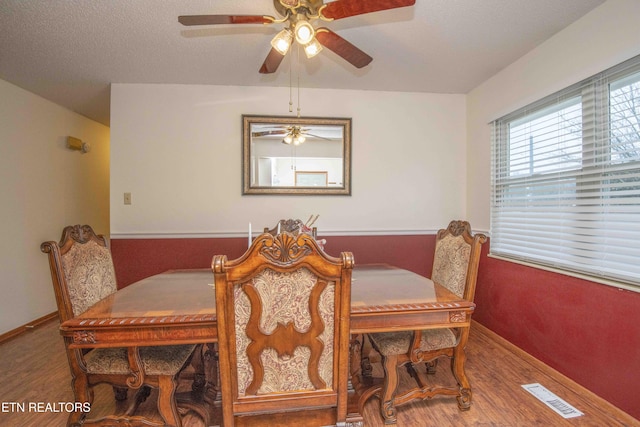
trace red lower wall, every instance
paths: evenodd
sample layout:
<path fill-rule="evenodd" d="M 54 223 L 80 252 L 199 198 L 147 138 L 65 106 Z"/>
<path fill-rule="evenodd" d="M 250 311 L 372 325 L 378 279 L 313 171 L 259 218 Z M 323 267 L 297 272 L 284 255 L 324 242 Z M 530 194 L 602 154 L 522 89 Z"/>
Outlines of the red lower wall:
<path fill-rule="evenodd" d="M 637 391 L 640 383 L 640 294 L 566 276 L 487 257 L 489 245 L 485 243 L 481 260 L 475 301 L 478 306 L 473 318 L 485 326 L 636 418 L 640 419 Z M 123 287 L 143 278 L 169 269 L 184 268 L 208 268 L 214 254 L 225 254 L 231 259 L 241 256 L 247 245 L 246 238 L 193 238 L 189 239 L 112 239 L 111 245 L 119 287 Z M 326 253 L 337 257 L 341 251 L 352 251 L 357 264 L 384 262 L 428 276 L 431 274 L 435 237 L 420 235 L 402 236 L 327 236 Z"/>
<path fill-rule="evenodd" d="M 477 306 L 474 319 L 514 344 L 634 417 L 640 419 L 640 401 L 638 395 L 640 380 L 640 293 L 634 292 L 492 258 L 486 257 L 489 247 L 485 245 L 480 265 L 475 300 Z"/>
<path fill-rule="evenodd" d="M 196 268 L 210 268 L 213 255 L 224 254 L 230 259 L 240 257 L 247 248 L 247 238 L 179 238 L 175 239 L 114 239 L 110 241 L 119 289 L 149 276 L 171 269 Z M 435 242 L 435 235 L 412 236 L 338 236 L 326 237 L 325 251 L 330 255 L 337 256 L 343 251 L 349 251 L 353 253 L 356 265 L 385 262 L 424 275 L 430 275 Z"/>

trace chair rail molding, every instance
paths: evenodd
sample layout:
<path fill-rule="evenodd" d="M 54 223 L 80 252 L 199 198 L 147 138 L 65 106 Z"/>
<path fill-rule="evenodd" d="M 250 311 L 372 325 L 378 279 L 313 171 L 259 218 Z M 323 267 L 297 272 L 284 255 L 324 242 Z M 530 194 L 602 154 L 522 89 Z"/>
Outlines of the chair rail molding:
<path fill-rule="evenodd" d="M 201 232 L 115 232 L 111 231 L 110 239 L 142 239 L 165 238 L 247 238 L 247 231 L 223 231 Z M 374 236 L 397 235 L 436 235 L 437 229 L 389 229 L 367 230 L 332 230 L 322 229 L 321 236 Z"/>

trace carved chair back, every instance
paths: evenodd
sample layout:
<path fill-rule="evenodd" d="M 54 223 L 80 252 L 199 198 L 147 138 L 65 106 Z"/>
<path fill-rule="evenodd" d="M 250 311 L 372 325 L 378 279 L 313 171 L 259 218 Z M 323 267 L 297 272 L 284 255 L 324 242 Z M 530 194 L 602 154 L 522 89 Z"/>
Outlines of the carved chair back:
<path fill-rule="evenodd" d="M 76 225 L 64 227 L 60 242 L 44 242 L 41 246 L 41 250 L 48 254 L 55 294 L 61 321 L 65 321 L 78 315 L 100 300 L 117 291 L 115 274 L 111 254 L 104 236 L 96 234 L 89 225 Z"/>
<path fill-rule="evenodd" d="M 436 237 L 436 245 L 431 279 L 447 288 L 456 295 L 470 301 L 474 298 L 481 247 L 486 238 L 483 234 L 472 235 L 469 221 L 451 221 L 446 229 L 439 230 Z"/>
<path fill-rule="evenodd" d="M 353 266 L 353 255 L 344 251 L 339 258 L 330 257 L 319 248 L 314 238 L 307 234 L 294 235 L 287 232 L 276 235 L 266 233 L 257 237 L 243 257 L 230 261 L 223 255 L 214 257 L 212 265 L 215 275 L 216 301 L 220 354 L 220 372 L 224 426 L 232 426 L 237 415 L 262 414 L 287 411 L 304 411 L 289 415 L 306 426 L 318 422 L 335 424 L 346 419 L 351 270 Z"/>

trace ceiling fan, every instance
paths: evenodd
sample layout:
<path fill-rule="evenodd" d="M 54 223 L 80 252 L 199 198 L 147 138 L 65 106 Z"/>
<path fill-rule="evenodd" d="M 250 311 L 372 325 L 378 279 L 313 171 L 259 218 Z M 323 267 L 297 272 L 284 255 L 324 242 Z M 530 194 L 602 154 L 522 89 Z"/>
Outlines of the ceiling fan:
<path fill-rule="evenodd" d="M 251 137 L 265 137 L 272 136 L 283 137 L 282 142 L 284 144 L 288 144 L 299 145 L 305 142 L 307 136 L 330 141 L 332 139 L 319 135 L 310 133 L 311 129 L 302 127 L 297 125 L 290 125 L 286 126 L 276 126 L 274 130 L 268 130 L 252 132 Z"/>
<path fill-rule="evenodd" d="M 316 20 L 329 21 L 368 13 L 414 5 L 416 0 L 336 0 L 325 3 L 321 0 L 273 0 L 274 6 L 277 12 L 282 18 L 278 19 L 272 16 L 264 15 L 193 15 L 179 16 L 178 21 L 185 26 L 231 24 L 272 24 L 285 23 L 286 27 L 275 36 L 271 43 L 272 47 L 259 71 L 262 75 L 275 72 L 292 44 L 294 40 L 303 47 L 306 55 L 311 58 L 321 51 L 323 46 L 331 50 L 357 68 L 361 68 L 369 64 L 373 58 L 334 32 L 325 27 L 314 28 L 310 23 Z"/>

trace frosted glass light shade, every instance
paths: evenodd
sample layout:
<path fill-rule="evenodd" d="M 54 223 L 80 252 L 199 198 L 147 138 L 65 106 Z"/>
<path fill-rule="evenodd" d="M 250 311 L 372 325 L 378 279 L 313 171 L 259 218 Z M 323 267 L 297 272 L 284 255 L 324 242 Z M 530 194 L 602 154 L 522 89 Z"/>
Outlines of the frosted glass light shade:
<path fill-rule="evenodd" d="M 294 30 L 295 34 L 296 41 L 302 45 L 308 44 L 314 37 L 315 32 L 311 24 L 306 21 L 302 20 L 297 22 Z"/>
<path fill-rule="evenodd" d="M 277 50 L 280 54 L 285 55 L 288 51 L 290 47 L 293 40 L 293 36 L 289 29 L 283 29 L 272 39 L 271 44 L 273 48 Z"/>
<path fill-rule="evenodd" d="M 314 37 L 308 44 L 304 46 L 304 50 L 307 57 L 307 58 L 311 58 L 317 55 L 323 49 L 322 45 L 318 42 L 316 38 Z"/>

